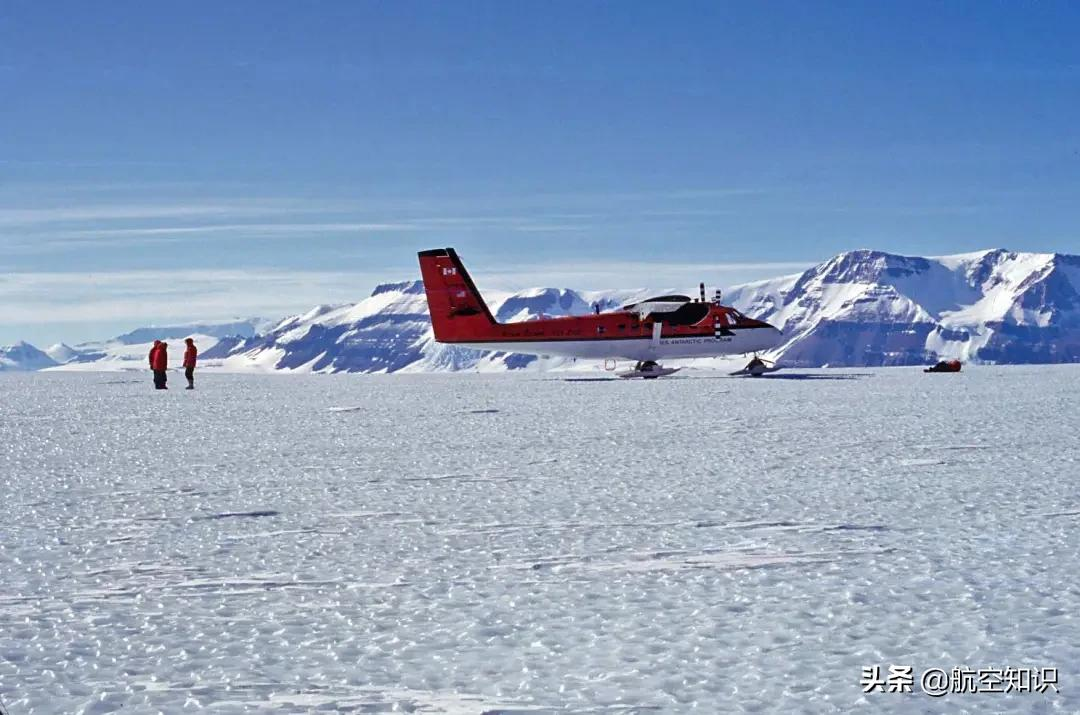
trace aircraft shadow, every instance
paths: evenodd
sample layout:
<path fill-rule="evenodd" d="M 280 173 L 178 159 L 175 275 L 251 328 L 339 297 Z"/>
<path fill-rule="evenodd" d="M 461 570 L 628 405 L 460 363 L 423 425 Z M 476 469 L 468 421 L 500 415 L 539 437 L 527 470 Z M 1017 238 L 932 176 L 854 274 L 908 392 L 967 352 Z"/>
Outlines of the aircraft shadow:
<path fill-rule="evenodd" d="M 557 381 L 566 382 L 613 382 L 618 380 L 620 378 L 591 377 L 586 378 L 558 378 Z"/>
<path fill-rule="evenodd" d="M 738 379 L 759 380 L 852 380 L 874 376 L 870 373 L 852 373 L 837 375 L 831 375 L 803 373 L 787 373 L 781 374 L 773 373 L 757 377 L 753 377 L 746 375 L 731 375 L 727 374 L 711 376 L 700 375 L 692 376 L 688 375 L 674 377 L 669 379 L 686 380 Z"/>
<path fill-rule="evenodd" d="M 662 378 L 657 378 L 658 381 L 675 380 L 700 380 L 729 379 L 738 378 L 756 380 L 852 380 L 874 376 L 872 373 L 850 373 L 834 375 L 829 375 L 813 373 L 787 373 L 781 374 L 773 373 L 758 377 L 753 377 L 742 375 L 702 375 L 666 376 Z M 620 378 L 590 377 L 582 377 L 578 378 L 554 378 L 554 381 L 581 383 L 592 383 L 617 382 Z M 552 381 L 552 377 L 542 381 Z"/>
<path fill-rule="evenodd" d="M 782 374 L 775 373 L 762 376 L 759 378 L 748 378 L 752 379 L 781 380 L 853 380 L 866 377 L 872 377 L 871 373 L 852 373 L 837 375 L 809 374 L 788 373 Z"/>

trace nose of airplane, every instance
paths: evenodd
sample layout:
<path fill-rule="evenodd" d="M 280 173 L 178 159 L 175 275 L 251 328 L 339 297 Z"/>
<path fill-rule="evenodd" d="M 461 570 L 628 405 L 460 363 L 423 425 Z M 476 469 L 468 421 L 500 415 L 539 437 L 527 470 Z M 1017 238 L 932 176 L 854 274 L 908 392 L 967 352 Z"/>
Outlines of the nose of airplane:
<path fill-rule="evenodd" d="M 770 338 L 772 339 L 774 347 L 779 346 L 783 341 L 783 334 L 780 329 L 770 325 L 771 329 L 770 334 Z"/>
<path fill-rule="evenodd" d="M 781 330 L 772 325 L 767 323 L 762 323 L 767 328 L 758 332 L 762 332 L 761 339 L 762 345 L 761 350 L 769 350 L 780 346 L 783 341 L 783 334 Z"/>

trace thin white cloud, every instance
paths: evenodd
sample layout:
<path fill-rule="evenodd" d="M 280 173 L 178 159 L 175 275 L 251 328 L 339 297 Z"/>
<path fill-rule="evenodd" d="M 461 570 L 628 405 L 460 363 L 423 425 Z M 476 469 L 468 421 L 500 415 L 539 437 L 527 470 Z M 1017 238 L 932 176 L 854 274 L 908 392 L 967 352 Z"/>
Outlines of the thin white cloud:
<path fill-rule="evenodd" d="M 553 192 L 547 193 L 541 192 L 508 198 L 513 201 L 556 201 L 560 204 L 583 201 L 593 203 L 608 201 L 621 202 L 625 201 L 676 200 L 685 201 L 714 200 L 773 194 L 780 190 L 778 187 L 690 187 L 678 189 L 667 188 L 645 189 L 633 191 L 613 192 L 581 192 L 575 193 Z"/>
<path fill-rule="evenodd" d="M 115 200 L 95 204 L 72 205 L 67 202 L 44 206 L 27 206 L 21 202 L 13 206 L 0 206 L 0 225 L 17 225 L 21 226 L 83 221 L 92 222 L 185 217 L 270 214 L 282 212 L 403 211 L 417 214 L 413 220 L 431 223 L 477 223 L 537 219 L 534 211 L 545 205 L 557 210 L 568 205 L 586 204 L 599 207 L 606 202 L 691 201 L 708 201 L 773 193 L 773 189 L 729 187 L 642 190 L 629 192 L 535 193 L 496 197 L 437 196 L 421 197 L 335 197 L 299 196 L 216 198 L 210 196 L 149 200 L 145 203 L 133 203 L 118 196 L 140 193 L 144 186 L 121 184 L 81 185 L 66 188 L 57 195 L 57 185 L 9 184 L 2 187 L 4 194 L 13 193 L 23 199 L 41 195 L 43 191 L 52 195 L 54 201 L 62 201 L 65 195 L 83 195 L 88 191 L 116 192 Z M 423 216 L 424 212 L 431 210 L 449 213 L 466 212 L 478 206 L 499 206 L 510 211 L 529 210 L 530 216 Z M 549 216 L 551 218 L 576 219 L 597 216 L 593 213 L 575 212 Z M 160 184 L 156 188 L 176 188 L 184 184 Z M 235 190 L 236 186 L 226 185 L 227 190 Z"/>
<path fill-rule="evenodd" d="M 382 234 L 414 232 L 433 232 L 440 226 L 452 227 L 457 230 L 554 233 L 592 230 L 591 226 L 529 221 L 523 217 L 489 217 L 458 222 L 452 219 L 403 220 L 361 222 L 332 222 L 222 223 L 217 224 L 126 227 L 64 230 L 17 237 L 0 243 L 3 252 L 13 255 L 44 254 L 88 248 L 153 246 L 201 238 L 226 239 L 241 241 L 264 241 L 270 239 L 302 239 L 306 237 L 365 234 Z"/>
<path fill-rule="evenodd" d="M 815 264 L 811 261 L 696 263 L 672 262 L 643 262 L 621 261 L 593 261 L 566 263 L 539 263 L 524 267 L 515 267 L 497 271 L 487 270 L 473 271 L 479 287 L 489 286 L 493 289 L 514 291 L 536 287 L 567 287 L 582 290 L 644 288 L 665 289 L 675 286 L 684 286 L 687 291 L 694 289 L 701 280 L 711 288 L 726 288 L 737 284 L 801 272 Z"/>
<path fill-rule="evenodd" d="M 0 208 L 0 226 L 29 226 L 76 222 L 94 222 L 141 219 L 191 218 L 240 215 L 256 215 L 299 211 L 299 207 L 271 202 L 254 201 L 248 202 L 202 203 L 116 204 L 22 208 Z"/>
<path fill-rule="evenodd" d="M 45 253 L 87 247 L 131 247 L 161 245 L 202 237 L 264 240 L 271 237 L 290 238 L 325 234 L 390 233 L 420 230 L 406 223 L 252 223 L 248 224 L 216 224 L 197 226 L 165 226 L 130 228 L 92 229 L 65 232 L 58 235 L 38 236 L 12 244 L 7 249 L 13 253 Z"/>
<path fill-rule="evenodd" d="M 316 304 L 356 301 L 366 296 L 378 279 L 376 275 L 356 272 L 248 270 L 154 271 L 147 270 L 92 273 L 13 273 L 0 277 L 0 304 L 5 305 L 1 323 L 19 324 L 88 321 L 130 321 L 134 324 L 148 321 L 229 318 L 238 315 L 284 315 L 305 310 Z"/>
<path fill-rule="evenodd" d="M 340 222 L 338 223 L 260 223 L 218 224 L 195 226 L 163 226 L 155 227 L 81 230 L 72 232 L 68 235 L 89 237 L 106 236 L 150 236 L 257 232 L 262 233 L 287 233 L 302 232 L 306 233 L 347 232 L 402 231 L 417 230 L 416 226 L 409 223 L 357 223 Z"/>
<path fill-rule="evenodd" d="M 516 232 L 537 233 L 549 233 L 580 232 L 594 230 L 596 226 L 579 224 L 522 224 L 510 227 L 510 229 Z"/>
<path fill-rule="evenodd" d="M 66 161 L 54 160 L 35 160 L 4 158 L 0 158 L 0 165 L 17 167 L 84 168 L 119 167 L 166 167 L 179 166 L 178 162 L 173 162 L 149 160 L 126 160 L 112 159 L 90 160 L 70 160 Z M 0 71 L 4 71 L 1 66 Z"/>
<path fill-rule="evenodd" d="M 140 270 L 85 273 L 53 272 L 11 273 L 0 275 L 0 305 L 4 306 L 0 324 L 13 324 L 127 321 L 134 325 L 149 322 L 224 319 L 242 315 L 282 316 L 305 311 L 317 304 L 353 302 L 366 298 L 377 283 L 418 279 L 418 268 L 372 272 L 321 271 L 288 271 L 265 269 L 205 270 Z M 539 286 L 571 287 L 577 290 L 686 287 L 689 292 L 703 279 L 711 288 L 794 272 L 808 267 L 808 263 L 788 262 L 705 264 L 665 263 L 604 262 L 600 263 L 538 264 L 529 267 L 477 273 L 480 290 L 516 291 Z"/>
<path fill-rule="evenodd" d="M 610 218 L 609 214 L 599 213 L 565 213 L 535 212 L 530 214 L 492 215 L 436 216 L 416 216 L 408 219 L 412 224 L 430 226 L 459 226 L 470 227 L 486 225 L 506 225 L 518 222 L 534 222 L 543 220 L 558 221 L 578 221 Z"/>

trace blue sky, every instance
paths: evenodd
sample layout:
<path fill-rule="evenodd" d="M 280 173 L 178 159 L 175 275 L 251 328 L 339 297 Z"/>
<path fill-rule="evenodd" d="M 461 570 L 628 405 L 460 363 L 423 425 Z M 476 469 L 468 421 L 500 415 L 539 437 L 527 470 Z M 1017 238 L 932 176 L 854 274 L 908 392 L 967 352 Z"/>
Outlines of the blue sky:
<path fill-rule="evenodd" d="M 100 338 L 143 324 L 299 311 L 315 303 L 359 300 L 379 281 L 413 277 L 416 250 L 453 244 L 467 258 L 482 287 L 692 287 L 701 279 L 719 286 L 793 271 L 844 250 L 867 247 L 913 254 L 944 254 L 991 247 L 1080 253 L 1080 4 L 1065 2 L 740 2 L 443 2 L 38 3 L 6 0 L 0 14 L 0 344 L 23 338 L 39 344 Z"/>

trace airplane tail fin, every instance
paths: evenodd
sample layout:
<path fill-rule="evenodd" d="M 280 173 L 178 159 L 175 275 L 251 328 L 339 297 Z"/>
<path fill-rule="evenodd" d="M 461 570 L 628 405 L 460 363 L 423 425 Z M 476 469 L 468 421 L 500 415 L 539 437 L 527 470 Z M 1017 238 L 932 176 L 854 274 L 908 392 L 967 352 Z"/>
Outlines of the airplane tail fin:
<path fill-rule="evenodd" d="M 492 328 L 497 324 L 487 306 L 453 248 L 420 251 L 418 256 L 432 323 L 436 340 L 440 342 L 461 342 L 480 341 L 492 335 Z"/>

